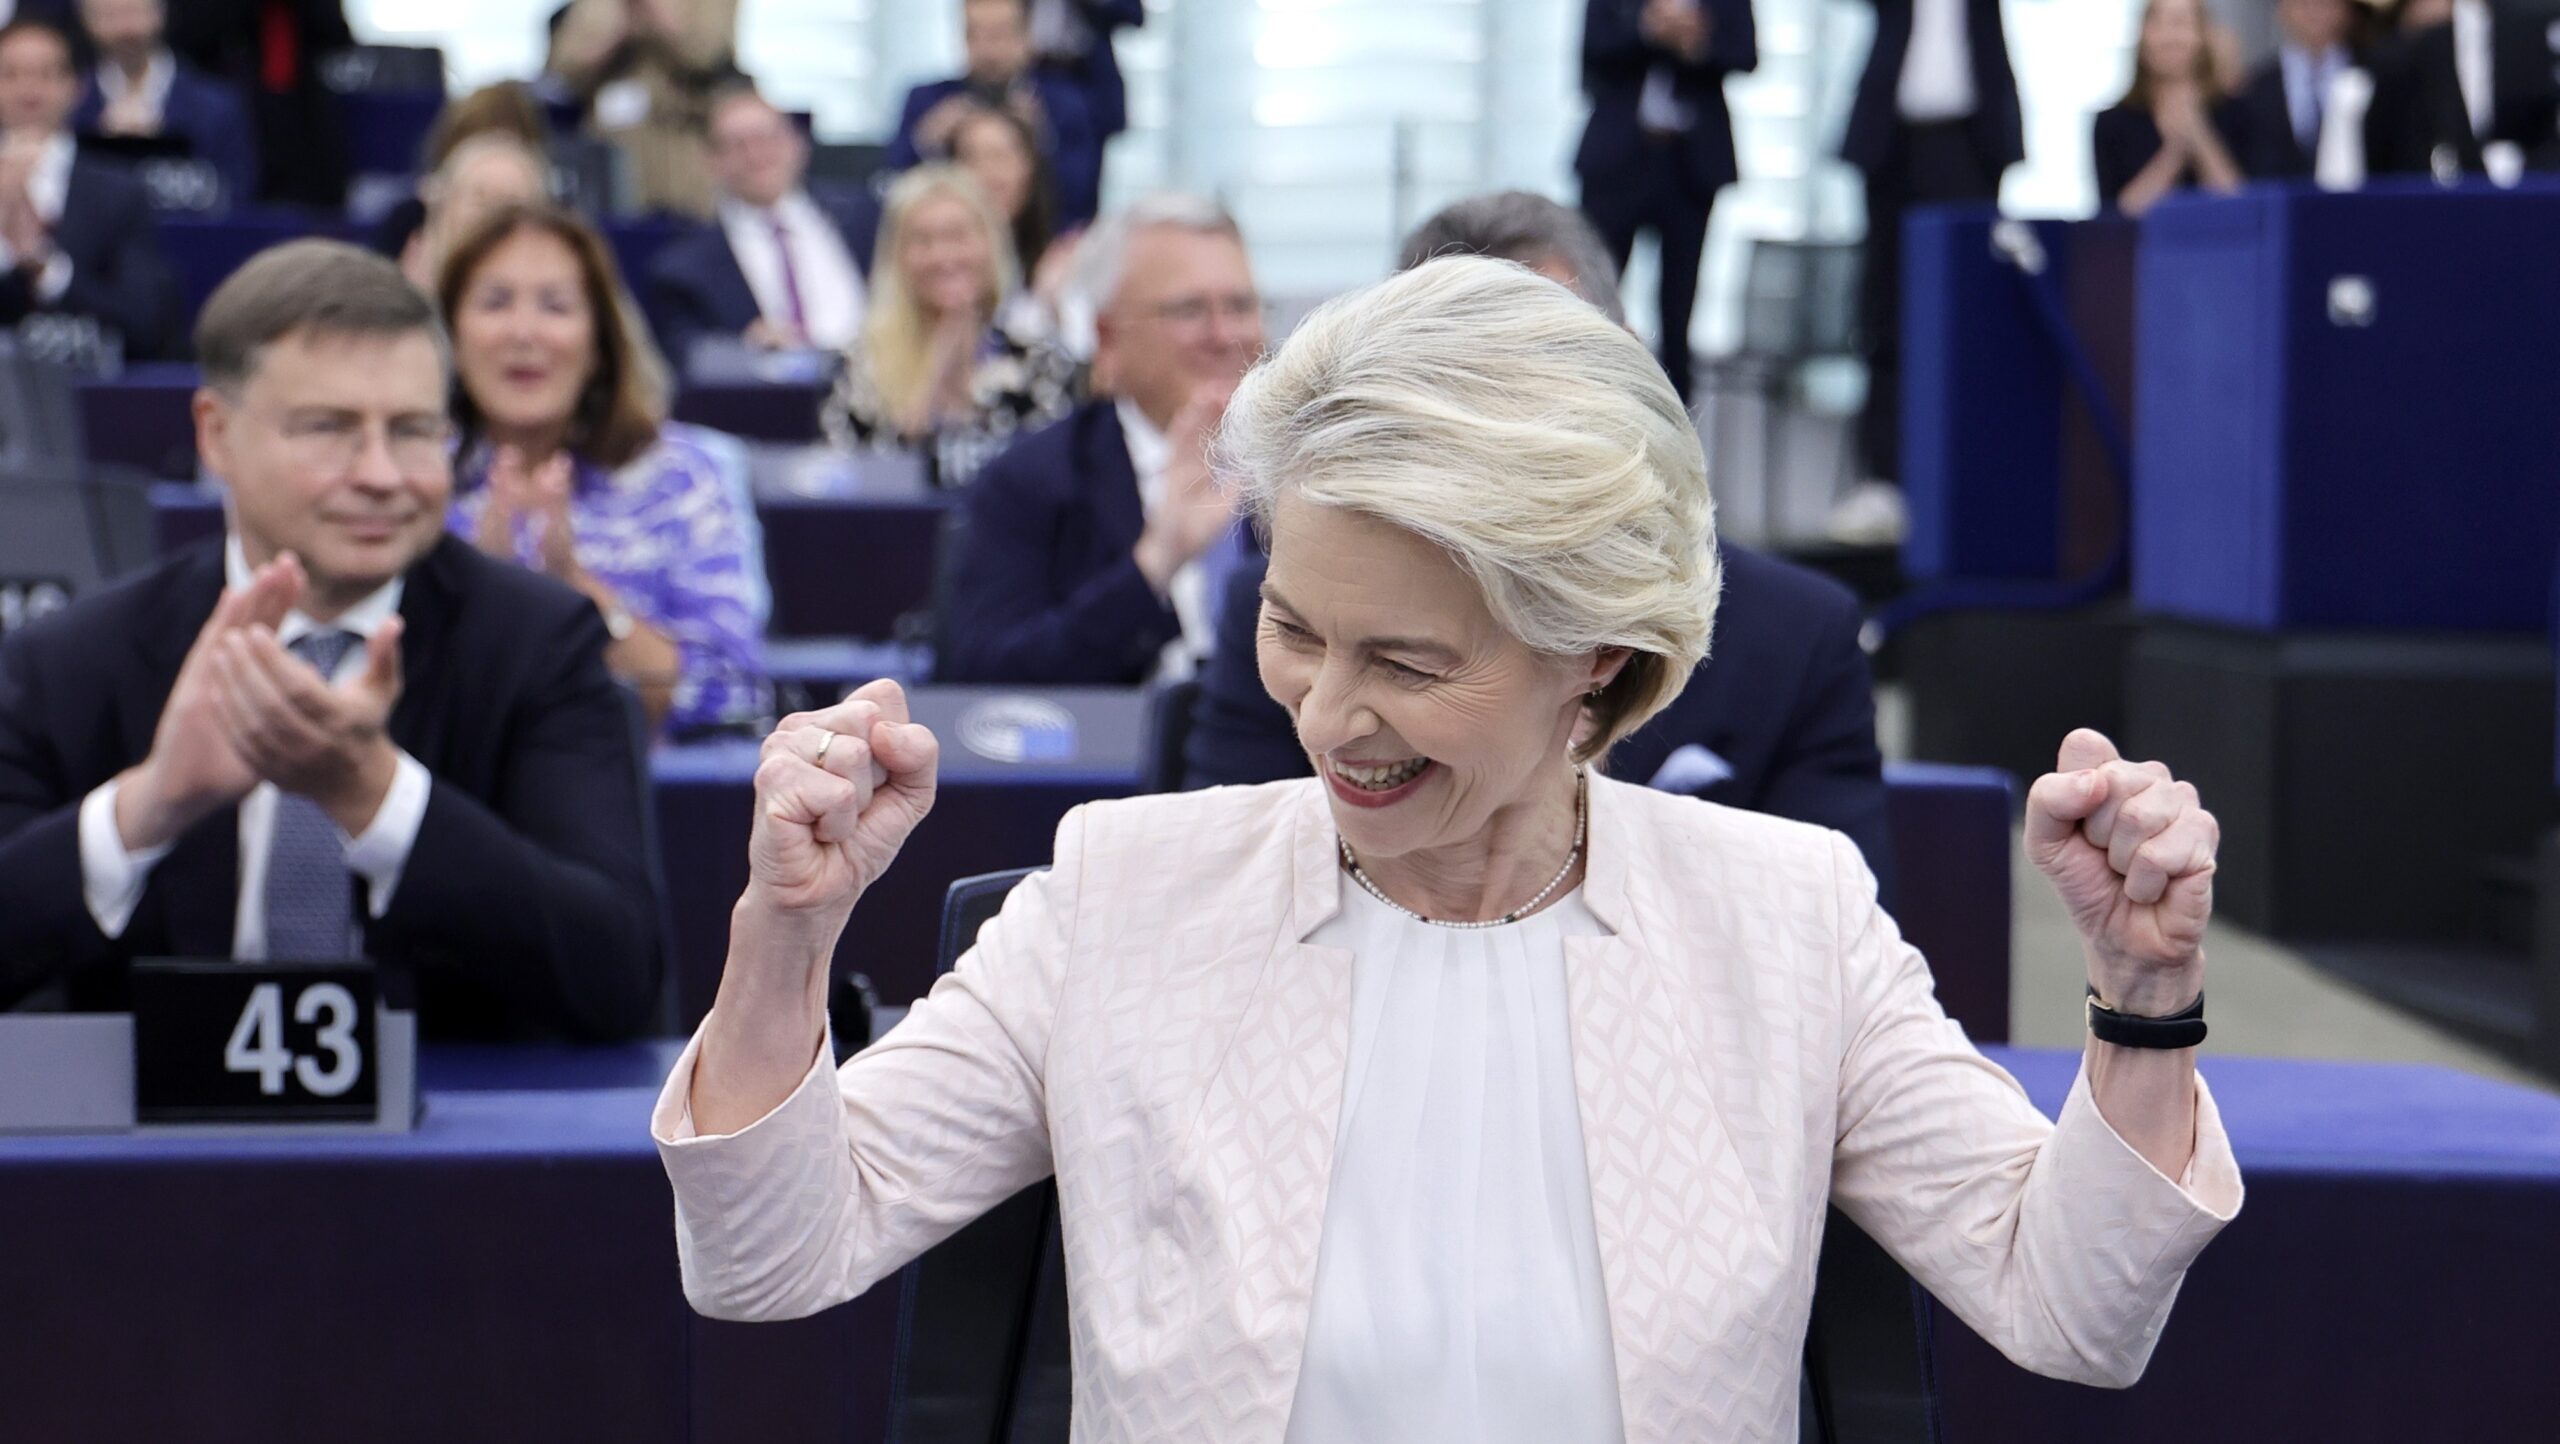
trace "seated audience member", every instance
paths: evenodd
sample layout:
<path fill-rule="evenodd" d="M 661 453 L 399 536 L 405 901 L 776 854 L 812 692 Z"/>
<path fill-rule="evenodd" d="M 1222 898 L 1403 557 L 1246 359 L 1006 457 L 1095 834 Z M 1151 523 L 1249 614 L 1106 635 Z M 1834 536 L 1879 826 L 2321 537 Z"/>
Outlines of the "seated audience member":
<path fill-rule="evenodd" d="M 447 102 L 440 110 L 422 146 L 417 173 L 422 179 L 440 172 L 462 143 L 482 134 L 496 132 L 515 138 L 530 153 L 548 157 L 552 135 L 543 107 L 529 86 L 513 81 L 489 85 Z M 423 228 L 427 212 L 423 194 L 414 194 L 392 206 L 376 226 L 369 244 L 380 253 L 397 259 L 405 255 L 412 238 Z"/>
<path fill-rule="evenodd" d="M 1021 433 L 1051 422 L 1074 405 L 1077 368 L 1072 359 L 1032 334 L 1015 334 L 1005 323 L 1019 280 L 1003 225 L 983 191 L 958 167 L 936 164 L 908 171 L 890 186 L 864 329 L 822 414 L 823 429 L 836 446 L 849 449 L 885 441 L 927 449 L 937 485 L 964 487 Z"/>
<path fill-rule="evenodd" d="M 260 159 L 261 199 L 336 210 L 344 204 L 350 165 L 337 99 L 321 78 L 321 62 L 355 43 L 341 0 L 186 0 L 169 8 L 167 42 L 178 56 L 248 98 Z"/>
<path fill-rule="evenodd" d="M 2395 41 L 2376 48 L 2372 101 L 2364 121 L 2366 167 L 2369 174 L 2433 174 L 2445 178 L 2489 173 L 2491 156 L 2510 144 L 2522 152 L 2518 160 L 2551 165 L 2560 141 L 2560 81 L 2544 19 L 2477 0 L 2406 0 L 2395 17 Z"/>
<path fill-rule="evenodd" d="M 180 59 L 166 46 L 164 0 L 82 0 L 81 17 L 100 54 L 73 117 L 75 131 L 111 137 L 164 137 L 184 141 L 193 155 L 214 167 L 232 204 L 244 204 L 256 198 L 259 178 L 256 138 L 240 96 L 226 83 L 210 78 Z"/>
<path fill-rule="evenodd" d="M 402 271 L 420 290 L 432 292 L 443 269 L 444 259 L 458 242 L 499 210 L 543 201 L 548 195 L 549 170 L 541 155 L 505 131 L 488 131 L 457 144 L 442 166 L 420 184 L 425 217 L 399 256 Z"/>
<path fill-rule="evenodd" d="M 578 104 L 592 133 L 616 143 L 631 159 L 639 207 L 709 220 L 713 214 L 714 191 L 706 137 L 712 96 L 737 77 L 734 52 L 738 0 L 572 0 L 553 20 L 546 74 Z"/>
<path fill-rule="evenodd" d="M 2234 192 L 2245 180 L 2225 137 L 2241 133 L 2239 121 L 2207 41 L 2201 0 L 2149 0 L 2141 20 L 2134 77 L 2122 101 L 2092 118 L 2092 152 L 2101 202 L 2137 218 L 2169 193 L 2197 186 L 2220 192 Z"/>
<path fill-rule="evenodd" d="M 38 21 L 15 21 L 0 27 L 0 325 L 11 326 L 35 353 L 77 359 L 118 348 L 130 360 L 162 356 L 178 343 L 180 298 L 159 246 L 156 223 L 141 185 L 115 167 L 81 159 L 66 122 L 79 93 L 70 43 L 63 32 Z M 95 324 L 100 344 L 38 334 L 56 323 L 43 318 L 71 318 Z"/>
<path fill-rule="evenodd" d="M 432 1036 L 634 1037 L 645 1029 L 658 997 L 662 958 L 628 718 L 602 659 L 607 636 L 593 606 L 563 586 L 487 559 L 443 530 L 451 479 L 446 359 L 433 305 L 382 258 L 335 242 L 298 241 L 256 256 L 210 298 L 196 336 L 205 384 L 193 400 L 198 450 L 228 487 L 227 532 L 0 642 L 0 1003 L 36 994 L 78 1010 L 122 1007 L 129 961 L 149 957 L 377 959 L 415 969 L 421 1025 Z"/>
<path fill-rule="evenodd" d="M 723 92 L 710 113 L 711 156 L 719 193 L 716 222 L 665 246 L 652 263 L 647 283 L 649 310 L 668 358 L 684 368 L 698 339 L 723 336 L 768 349 L 846 349 L 861 333 L 865 280 L 879 217 L 866 192 L 860 202 L 816 199 L 804 187 L 810 146 L 796 125 L 751 88 L 742 85 Z"/>
<path fill-rule="evenodd" d="M 1053 294 L 1072 255 L 1071 237 L 1058 237 L 1055 183 L 1032 132 L 1019 115 L 1009 110 L 972 105 L 953 128 L 950 141 L 951 160 L 977 181 L 1007 223 L 1015 256 L 1029 291 L 1045 296 Z"/>
<path fill-rule="evenodd" d="M 937 672 L 944 681 L 1132 686 L 1157 675 L 1186 676 L 1214 642 L 1213 599 L 1241 552 L 1230 500 L 1211 479 L 1205 449 L 1236 383 L 1264 347 L 1263 307 L 1235 221 L 1213 201 L 1159 192 L 1095 224 L 1079 251 L 1077 285 L 1098 304 L 1093 379 L 1097 397 L 990 462 L 968 495 Z"/>
<path fill-rule="evenodd" d="M 768 606 L 757 520 L 715 455 L 716 436 L 667 420 L 668 386 L 600 236 L 568 211 L 540 205 L 503 210 L 462 240 L 447 262 L 436 290 L 452 333 L 462 461 L 451 526 L 487 554 L 537 569 L 590 599 L 605 622 L 609 669 L 639 694 L 654 726 L 678 733 L 758 723 L 770 712 L 762 674 L 763 628 Z"/>
<path fill-rule="evenodd" d="M 1113 36 L 1118 29 L 1142 27 L 1146 18 L 1144 0 L 1029 0 L 1029 35 L 1041 71 L 1075 87 L 1084 100 L 1098 143 L 1126 130 L 1126 87 L 1114 53 Z"/>
<path fill-rule="evenodd" d="M 1862 615 L 1847 589 L 1805 568 L 1721 541 L 1722 584 L 1713 653 L 1658 715 L 1611 747 L 1605 764 L 1610 775 L 1839 830 L 1859 846 L 1890 908 L 1893 871 L 1870 671 L 1858 638 Z M 1263 559 L 1257 554 L 1231 572 L 1217 610 L 1217 642 L 1204 664 L 1186 752 L 1185 787 L 1259 783 L 1313 774 L 1289 715 L 1263 686 L 1257 660 L 1259 633 L 1272 623 L 1262 609 Z M 1580 213 L 1541 196 L 1513 191 L 1463 199 L 1425 221 L 1403 244 L 1399 270 L 1448 255 L 1480 255 L 1516 261 L 1574 291 L 1621 325 L 1626 323 L 1613 265 L 1602 237 Z"/>
<path fill-rule="evenodd" d="M 1052 75 L 1034 69 L 1025 0 L 963 0 L 966 74 L 914 87 L 906 97 L 901 118 L 883 162 L 898 171 L 927 159 L 948 158 L 954 130 L 973 103 L 1013 110 L 1040 137 L 1041 149 L 1056 179 L 1062 224 L 1083 224 L 1096 213 L 1102 146 L 1079 91 Z"/>
<path fill-rule="evenodd" d="M 2261 179 L 2302 179 L 2313 175 L 2331 89 L 2338 78 L 2359 64 L 2354 45 L 2355 0 L 2276 0 L 2274 12 L 2281 38 L 2276 52 L 2250 76 L 2240 98 L 2236 162 L 2247 175 Z"/>

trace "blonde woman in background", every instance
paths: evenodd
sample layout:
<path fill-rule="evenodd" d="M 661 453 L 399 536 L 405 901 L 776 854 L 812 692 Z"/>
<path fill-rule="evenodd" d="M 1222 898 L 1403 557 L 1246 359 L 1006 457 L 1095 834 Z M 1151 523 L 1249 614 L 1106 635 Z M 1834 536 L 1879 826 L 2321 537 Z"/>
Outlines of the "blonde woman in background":
<path fill-rule="evenodd" d="M 936 485 L 960 487 L 1017 435 L 1063 415 L 1075 403 L 1074 361 L 1006 321 L 1008 306 L 1020 283 L 1008 225 L 974 179 L 956 165 L 936 164 L 910 170 L 890 188 L 875 257 L 864 334 L 847 355 L 844 374 L 825 405 L 822 422 L 832 443 L 848 449 L 887 441 L 926 449 Z"/>

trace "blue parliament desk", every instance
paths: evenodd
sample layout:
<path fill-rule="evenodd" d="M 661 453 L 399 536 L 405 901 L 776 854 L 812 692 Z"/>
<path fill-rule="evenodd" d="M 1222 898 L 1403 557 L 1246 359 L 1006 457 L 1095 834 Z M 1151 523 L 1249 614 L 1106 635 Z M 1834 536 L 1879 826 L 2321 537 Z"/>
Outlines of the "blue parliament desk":
<path fill-rule="evenodd" d="M 1147 738 L 1143 695 L 1135 690 L 930 687 L 909 692 L 913 717 L 934 730 L 942 746 L 935 808 L 903 847 L 897 865 L 857 904 L 836 957 L 837 973 L 864 972 L 886 1004 L 909 1004 L 930 987 L 944 890 L 954 878 L 1048 862 L 1057 823 L 1077 803 L 1137 792 Z M 740 739 L 660 748 L 651 761 L 671 934 L 679 1025 L 689 1029 L 708 1010 L 726 953 L 730 912 L 744 885 L 759 743 Z"/>
<path fill-rule="evenodd" d="M 668 1188 L 645 1129 L 672 1043 L 607 1050 L 427 1050 L 424 1119 L 415 1134 L 302 1140 L 139 1136 L 0 1139 L 0 1294 L 13 1325 L 0 1356 L 0 1439 L 116 1444 L 182 1440 L 509 1444 L 597 1439 L 669 1444 L 884 1437 L 895 1284 L 808 1321 L 740 1326 L 695 1318 L 679 1294 Z M 2560 1412 L 2560 1377 L 2547 1360 L 2560 1241 L 2560 1099 L 2430 1068 L 2209 1057 L 2204 1061 L 2242 1164 L 2249 1200 L 2190 1276 L 2145 1381 L 2117 1394 L 2027 1377 L 1939 1311 L 1935 1330 L 1948 1438 L 2073 1444 L 2545 1438 Z M 2059 1107 L 2077 1055 L 1992 1048 L 2048 1113 Z"/>
<path fill-rule="evenodd" d="M 16 1441 L 374 1441 L 383 1444 L 614 1439 L 639 1444 L 755 1444 L 779 1438 L 878 1439 L 894 1328 L 894 1290 L 808 1321 L 752 1327 L 697 1318 L 683 1301 L 673 1252 L 671 1197 L 646 1129 L 650 1102 L 677 1048 L 671 1042 L 614 1049 L 429 1049 L 421 1060 L 426 1109 L 414 1134 L 340 1138 L 0 1137 L 0 1293 L 11 1325 L 0 1358 L 0 1438 Z"/>
<path fill-rule="evenodd" d="M 2208 1042 L 2202 1062 L 2243 1170 L 2246 1204 L 2190 1272 L 2144 1380 L 2121 1394 L 2053 1382 L 2019 1372 L 1940 1308 L 1935 1332 L 1947 1439 L 2114 1444 L 2267 1444 L 2271 1441 L 2515 1441 L 2553 1438 L 2560 1415 L 2560 1373 L 2550 1363 L 2560 1265 L 2560 1098 L 2433 1067 L 2218 1057 Z M 2072 1080 L 2077 1054 L 1992 1049 L 2049 1115 L 2057 1112 Z"/>
<path fill-rule="evenodd" d="M 2560 537 L 2560 402 L 2560 182 L 2523 190 L 2381 184 L 2350 195 L 2274 186 L 2231 197 L 2171 198 L 2146 217 L 2139 260 L 2134 589 L 2139 607 L 2154 614 L 2241 628 L 2379 628 L 2539 633 L 2547 623 L 2555 537 Z"/>
<path fill-rule="evenodd" d="M 774 604 L 769 634 L 778 638 L 860 638 L 885 640 L 898 635 L 900 618 L 928 605 L 948 496 L 924 485 L 921 464 L 912 456 L 889 454 L 840 455 L 819 447 L 757 445 L 750 447 L 750 468 Z M 151 489 L 157 538 L 163 552 L 217 532 L 222 524 L 218 492 L 174 480 Z M 145 431 L 134 444 L 132 461 L 169 438 L 154 438 Z M 170 442 L 182 447 L 186 468 L 194 466 L 191 431 Z M 92 421 L 92 453 L 107 452 Z"/>

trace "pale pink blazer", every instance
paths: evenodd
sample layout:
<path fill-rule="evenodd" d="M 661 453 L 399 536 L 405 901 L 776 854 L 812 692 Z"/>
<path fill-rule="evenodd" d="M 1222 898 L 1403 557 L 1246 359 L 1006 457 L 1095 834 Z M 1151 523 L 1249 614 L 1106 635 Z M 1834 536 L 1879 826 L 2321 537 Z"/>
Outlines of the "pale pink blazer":
<path fill-rule="evenodd" d="M 1281 1440 L 1304 1347 L 1350 1032 L 1351 955 L 1302 941 L 1340 906 L 1334 832 L 1319 783 L 1300 781 L 1088 805 L 1061 824 L 1052 870 L 1019 886 L 967 956 L 896 1029 L 830 1076 L 820 1063 L 776 1111 L 733 1136 L 694 1138 L 687 1107 L 695 1048 L 682 1055 L 652 1118 L 675 1193 L 682 1280 L 697 1310 L 731 1320 L 800 1317 L 859 1294 L 987 1208 L 1055 1170 L 1062 1202 L 1078 1440 Z M 1972 1327 L 2029 1370 L 2116 1387 L 2141 1374 L 2189 1263 L 2241 1204 L 2238 1171 L 2210 1096 L 2198 1085 L 2197 1153 L 2184 1180 L 2164 1178 L 2113 1133 L 2080 1080 L 2054 1124 L 1940 1012 L 1926 965 L 1875 904 L 1871 877 L 1845 838 L 1814 828 L 1595 778 L 1585 901 L 1612 935 L 1567 944 L 1573 1054 L 1624 1421 L 1629 1441 L 1795 1440 L 1801 1353 L 1826 1202 L 1837 1203 Z"/>

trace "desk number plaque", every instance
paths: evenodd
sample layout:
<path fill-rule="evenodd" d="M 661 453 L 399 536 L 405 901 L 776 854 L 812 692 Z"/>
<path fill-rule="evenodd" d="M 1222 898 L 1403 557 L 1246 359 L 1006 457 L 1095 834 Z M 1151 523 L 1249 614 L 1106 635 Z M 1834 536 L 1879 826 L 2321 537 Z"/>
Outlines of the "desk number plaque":
<path fill-rule="evenodd" d="M 154 960 L 136 964 L 131 977 L 136 1121 L 143 1123 L 275 1123 L 373 1120 L 378 1098 L 376 975 L 371 965 Z"/>

